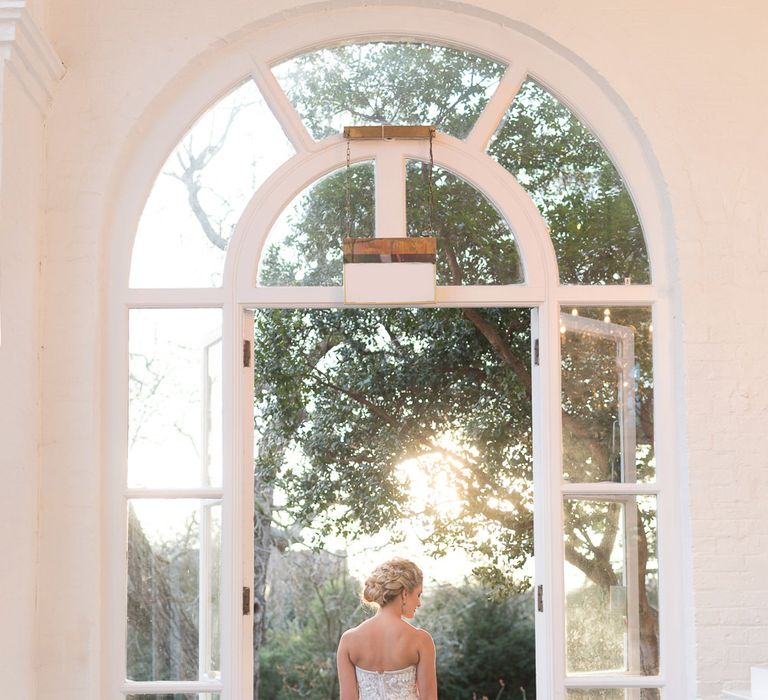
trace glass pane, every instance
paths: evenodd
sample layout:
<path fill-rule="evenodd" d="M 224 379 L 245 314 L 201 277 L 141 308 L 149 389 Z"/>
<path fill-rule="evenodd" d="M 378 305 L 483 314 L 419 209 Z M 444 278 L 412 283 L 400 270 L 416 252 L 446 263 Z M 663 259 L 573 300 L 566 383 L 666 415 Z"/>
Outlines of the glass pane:
<path fill-rule="evenodd" d="M 561 313 L 561 334 L 563 447 L 564 479 L 575 482 L 652 482 L 656 472 L 654 446 L 652 343 L 652 318 L 650 309 L 641 307 L 611 308 L 570 307 Z"/>
<path fill-rule="evenodd" d="M 610 689 L 600 688 L 591 688 L 589 689 L 582 688 L 578 689 L 567 689 L 566 694 L 567 700 L 660 700 L 660 692 L 658 688 L 614 688 Z"/>
<path fill-rule="evenodd" d="M 127 678 L 138 681 L 175 680 L 193 680 L 218 678 L 220 669 L 219 635 L 221 551 L 221 506 L 217 501 L 140 499 L 129 501 L 127 556 L 128 578 L 127 603 Z"/>
<path fill-rule="evenodd" d="M 211 287 L 220 285 L 228 243 L 245 206 L 256 190 L 279 165 L 293 155 L 294 151 L 254 84 L 249 80 L 206 112 L 184 137 L 168 158 L 155 182 L 140 221 L 134 246 L 130 277 L 130 287 Z"/>
<path fill-rule="evenodd" d="M 566 609 L 566 665 L 568 673 L 599 672 L 621 672 L 644 675 L 658 674 L 659 655 L 657 531 L 656 518 L 656 498 L 649 496 L 626 496 L 613 499 L 566 499 L 564 503 L 564 525 Z"/>
<path fill-rule="evenodd" d="M 220 485 L 222 470 L 222 403 L 221 309 L 133 309 L 129 317 L 129 426 L 128 487 L 174 487 Z"/>
<path fill-rule="evenodd" d="M 222 569 L 221 534 L 222 530 L 221 515 L 222 509 L 219 501 L 202 501 L 199 507 L 200 537 L 201 542 L 199 567 L 200 573 L 200 617 L 199 636 L 200 640 L 199 663 L 201 679 L 219 678 L 221 666 L 221 587 Z"/>
<path fill-rule="evenodd" d="M 346 235 L 367 237 L 374 235 L 374 166 L 371 161 L 338 170 L 313 184 L 299 195 L 284 211 L 273 227 L 266 241 L 259 268 L 259 284 L 263 286 L 341 286 L 343 281 L 342 242 Z M 347 208 L 347 191 L 351 205 Z"/>
<path fill-rule="evenodd" d="M 407 164 L 407 204 L 408 236 L 429 235 L 433 229 L 438 239 L 437 279 L 438 285 L 483 284 L 500 285 L 522 283 L 524 278 L 519 252 L 514 237 L 507 223 L 487 198 L 467 182 L 439 167 L 433 168 L 432 183 L 434 204 L 432 222 L 430 227 L 429 186 L 429 163 L 411 160 Z"/>
<path fill-rule="evenodd" d="M 504 66 L 489 59 L 456 49 L 418 43 L 378 42 L 332 47 L 299 56 L 273 68 L 276 77 L 315 140 L 343 131 L 343 126 L 365 124 L 435 124 L 440 131 L 461 138 L 465 137 L 498 85 Z"/>
<path fill-rule="evenodd" d="M 629 192 L 605 150 L 593 135 L 569 109 L 533 80 L 528 80 L 522 86 L 489 147 L 489 154 L 516 177 L 532 198 L 548 223 L 559 266 L 561 282 L 579 284 L 623 284 L 629 279 L 633 283 L 650 283 L 650 268 L 641 225 Z"/>

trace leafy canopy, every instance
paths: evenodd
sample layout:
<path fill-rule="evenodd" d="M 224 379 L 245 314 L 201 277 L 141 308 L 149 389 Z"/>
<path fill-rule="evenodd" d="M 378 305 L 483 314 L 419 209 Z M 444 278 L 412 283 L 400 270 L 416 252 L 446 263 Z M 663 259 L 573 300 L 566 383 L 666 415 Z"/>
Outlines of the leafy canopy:
<path fill-rule="evenodd" d="M 376 42 L 332 47 L 299 56 L 275 67 L 276 77 L 313 136 L 318 139 L 337 133 L 346 125 L 369 124 L 437 124 L 443 132 L 462 138 L 466 135 L 495 88 L 505 67 L 489 59 L 460 50 L 427 44 L 398 42 Z"/>
<path fill-rule="evenodd" d="M 305 310 L 263 310 L 256 315 L 257 405 L 262 430 L 277 430 L 292 446 L 286 451 L 260 453 L 257 468 L 288 494 L 287 511 L 301 523 L 316 528 L 320 536 L 333 531 L 347 535 L 399 528 L 416 518 L 426 530 L 425 549 L 435 554 L 461 546 L 476 563 L 476 573 L 501 591 L 527 584 L 520 568 L 532 554 L 530 318 L 527 309 L 376 309 L 341 311 Z M 549 222 L 563 282 L 615 283 L 648 281 L 648 261 L 636 212 L 618 173 L 597 140 L 571 112 L 535 82 L 523 85 L 488 153 L 517 176 Z M 295 59 L 290 70 L 277 71 L 283 88 L 318 136 L 328 134 L 346 107 L 360 123 L 395 120 L 437 124 L 439 130 L 459 134 L 454 120 L 463 120 L 465 133 L 478 111 L 451 109 L 459 85 L 496 81 L 500 70 L 494 63 L 444 61 L 438 71 L 429 61 L 408 65 L 408 90 L 402 90 L 403 56 L 421 45 L 381 44 L 375 48 L 343 47 Z M 439 274 L 443 283 L 504 284 L 521 280 L 513 235 L 484 198 L 459 178 L 436 168 L 434 179 L 435 226 L 440 246 Z M 565 347 L 564 370 L 570 383 L 563 404 L 563 446 L 572 476 L 589 481 L 605 480 L 616 457 L 617 384 L 615 345 L 591 342 Z M 291 222 L 291 265 L 281 267 L 269 256 L 262 262 L 262 275 L 296 279 L 303 283 L 340 283 L 339 252 L 346 204 L 345 173 L 338 173 L 335 185 L 310 189 Z M 615 585 L 617 576 L 607 563 L 620 534 L 616 514 L 576 503 L 570 516 L 565 553 L 595 586 Z M 638 464 L 652 477 L 652 388 L 649 313 L 642 309 L 614 315 L 614 322 L 634 329 Z M 428 183 L 423 162 L 407 165 L 409 234 L 428 230 Z M 349 191 L 356 224 L 370 225 L 371 183 L 360 168 Z M 415 471 L 418 459 L 429 465 L 422 483 L 430 498 L 416 506 L 402 469 L 404 463 Z M 452 476 L 451 504 L 445 503 L 431 475 L 443 470 Z M 332 55 L 350 66 L 349 70 L 330 70 Z M 424 81 L 438 81 L 438 90 L 413 89 Z"/>

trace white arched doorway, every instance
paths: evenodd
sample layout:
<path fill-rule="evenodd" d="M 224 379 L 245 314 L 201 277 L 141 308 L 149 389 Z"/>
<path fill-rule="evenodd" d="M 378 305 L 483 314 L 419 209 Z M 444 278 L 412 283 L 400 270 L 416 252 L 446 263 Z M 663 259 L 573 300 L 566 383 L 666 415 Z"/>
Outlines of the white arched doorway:
<path fill-rule="evenodd" d="M 402 39 L 458 47 L 497 59 L 508 68 L 466 139 L 439 134 L 434 143 L 434 162 L 472 184 L 490 200 L 514 232 L 525 273 L 523 284 L 441 287 L 437 291 L 437 306 L 520 306 L 534 309 L 534 455 L 537 570 L 535 583 L 542 595 L 536 618 L 538 691 L 540 697 L 582 698 L 599 689 L 659 688 L 663 699 L 683 696 L 680 631 L 681 590 L 670 546 L 682 528 L 675 505 L 680 496 L 673 463 L 674 415 L 657 407 L 672 405 L 672 359 L 663 338 L 672 332 L 662 194 L 642 141 L 619 103 L 596 80 L 561 54 L 515 28 L 443 11 L 408 9 L 408 25 L 430 28 L 415 35 L 397 14 L 376 8 L 298 17 L 233 43 L 199 75 L 179 81 L 173 106 L 150 124 L 144 153 L 137 153 L 132 167 L 147 184 L 157 171 L 157 160 L 176 142 L 191 113 L 197 113 L 215 97 L 210 85 L 230 85 L 250 75 L 296 151 L 255 193 L 240 218 L 228 248 L 220 287 L 126 287 L 133 233 L 146 188 L 125 185 L 126 230 L 116 231 L 111 312 L 113 377 L 113 439 L 110 451 L 114 518 L 110 532 L 125 541 L 125 500 L 191 500 L 221 503 L 222 563 L 220 678 L 125 682 L 125 646 L 117 643 L 111 651 L 108 691 L 112 695 L 169 692 L 221 693 L 222 698 L 244 697 L 250 686 L 250 648 L 248 617 L 242 614 L 242 588 L 249 586 L 249 526 L 252 518 L 247 466 L 252 458 L 252 373 L 242 362 L 242 343 L 251 337 L 251 310 L 266 307 L 342 307 L 344 303 L 341 287 L 264 287 L 257 284 L 257 267 L 268 236 L 280 213 L 305 187 L 346 163 L 346 145 L 340 135 L 314 141 L 269 69 L 286 57 L 336 43 Z M 488 156 L 485 148 L 526 76 L 533 76 L 573 109 L 598 135 L 627 183 L 644 229 L 654 284 L 562 285 L 547 226 L 529 195 L 509 172 Z M 132 309 L 219 309 L 222 342 L 221 405 L 222 466 L 218 480 L 141 487 L 126 481 L 127 449 L 121 437 L 129 420 L 126 408 L 127 342 L 126 313 Z M 568 672 L 566 661 L 563 543 L 564 503 L 575 500 L 625 504 L 640 498 L 659 499 L 655 509 L 665 524 L 659 538 L 661 643 L 660 674 L 649 676 L 634 672 L 588 674 Z M 593 483 L 562 479 L 561 335 L 571 329 L 561 317 L 564 307 L 613 307 L 652 309 L 654 332 L 654 388 L 657 422 L 666 431 L 655 436 L 656 477 Z M 405 232 L 405 161 L 430 158 L 425 142 L 373 141 L 355 144 L 352 160 L 376 162 L 376 235 L 404 236 Z M 126 585 L 122 552 L 116 550 L 111 575 L 111 607 L 123 617 Z M 114 639 L 126 639 L 124 621 Z"/>

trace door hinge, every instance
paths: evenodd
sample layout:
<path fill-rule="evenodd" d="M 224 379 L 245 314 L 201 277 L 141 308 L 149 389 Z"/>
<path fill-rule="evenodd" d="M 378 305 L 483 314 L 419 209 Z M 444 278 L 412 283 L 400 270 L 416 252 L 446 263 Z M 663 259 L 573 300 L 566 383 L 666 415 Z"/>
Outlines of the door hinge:
<path fill-rule="evenodd" d="M 251 366 L 251 341 L 247 339 L 243 341 L 243 367 L 248 368 Z"/>
<path fill-rule="evenodd" d="M 537 366 L 539 365 L 539 339 L 535 339 L 534 342 L 534 365 Z"/>
<path fill-rule="evenodd" d="M 251 591 L 250 587 L 243 587 L 242 592 L 242 615 L 249 615 L 251 611 Z"/>
<path fill-rule="evenodd" d="M 538 612 L 543 612 L 544 608 L 543 593 L 543 585 L 537 585 L 537 608 Z"/>

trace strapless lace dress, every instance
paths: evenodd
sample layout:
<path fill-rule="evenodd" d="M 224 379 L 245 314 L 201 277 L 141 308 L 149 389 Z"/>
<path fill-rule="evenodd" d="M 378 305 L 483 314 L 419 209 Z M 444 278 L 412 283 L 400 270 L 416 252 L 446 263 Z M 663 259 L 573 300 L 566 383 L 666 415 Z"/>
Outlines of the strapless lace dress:
<path fill-rule="evenodd" d="M 360 700 L 418 700 L 418 695 L 416 683 L 416 666 L 412 665 L 403 669 L 393 671 L 375 672 L 355 667 Z"/>

